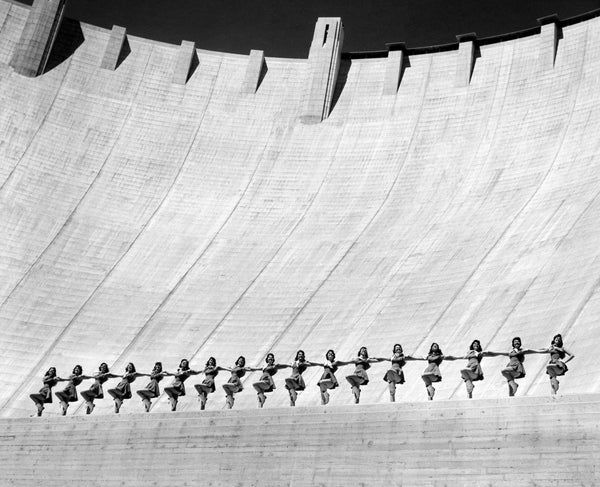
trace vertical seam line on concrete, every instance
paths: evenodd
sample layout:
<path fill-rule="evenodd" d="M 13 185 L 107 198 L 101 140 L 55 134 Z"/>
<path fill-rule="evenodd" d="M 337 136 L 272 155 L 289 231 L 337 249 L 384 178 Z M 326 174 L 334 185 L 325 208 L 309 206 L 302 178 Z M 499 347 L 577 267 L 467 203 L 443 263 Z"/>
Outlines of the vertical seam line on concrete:
<path fill-rule="evenodd" d="M 123 129 L 129 121 L 131 113 L 133 109 L 134 101 L 138 93 L 146 72 L 149 63 L 150 55 L 149 55 L 137 88 L 128 112 L 124 122 L 120 127 L 119 132 L 109 153 L 102 164 L 100 169 L 77 204 L 72 211 L 65 222 L 51 241 L 42 252 L 2 303 L 0 309 L 4 306 L 10 297 L 31 271 L 36 263 L 37 264 L 71 221 L 75 213 L 98 179 L 116 147 L 120 141 Z M 27 375 L 23 382 L 27 382 L 31 380 L 34 373 L 41 364 L 48 356 L 51 351 L 66 332 L 98 289 L 110 274 L 114 268 L 114 265 L 108 272 L 101 282 L 91 293 L 79 309 L 63 329 L 59 333 L 31 370 Z M 18 388 L 0 407 L 0 412 L 10 402 L 19 391 Z"/>

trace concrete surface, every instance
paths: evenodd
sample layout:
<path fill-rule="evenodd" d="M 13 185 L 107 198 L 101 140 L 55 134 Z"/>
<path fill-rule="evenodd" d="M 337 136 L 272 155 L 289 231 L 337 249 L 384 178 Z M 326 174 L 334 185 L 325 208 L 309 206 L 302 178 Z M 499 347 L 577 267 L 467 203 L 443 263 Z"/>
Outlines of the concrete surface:
<path fill-rule="evenodd" d="M 269 350 L 287 364 L 301 347 L 309 360 L 322 360 L 326 349 L 335 348 L 339 359 L 351 359 L 362 344 L 375 356 L 390 357 L 393 344 L 400 341 L 408 354 L 424 356 L 434 340 L 446 354 L 464 354 L 475 337 L 488 349 L 508 351 L 513 335 L 521 336 L 526 347 L 545 347 L 558 331 L 576 356 L 558 394 L 600 393 L 595 352 L 599 341 L 600 209 L 600 18 L 564 27 L 552 69 L 539 35 L 481 46 L 468 85 L 455 87 L 458 50 L 410 56 L 395 95 L 384 94 L 388 58 L 342 59 L 328 119 L 310 126 L 299 122 L 310 74 L 308 61 L 265 57 L 267 71 L 254 94 L 243 93 L 249 57 L 197 50 L 198 64 L 184 83 L 178 59 L 181 47 L 127 36 L 130 52 L 114 71 L 100 68 L 112 31 L 71 23 L 74 32 L 81 28 L 82 43 L 73 51 L 62 41 L 61 61 L 41 76 L 27 79 L 8 66 L 29 9 L 3 0 L 0 4 L 0 346 L 0 416 L 22 418 L 34 412 L 29 394 L 40 389 L 43 372 L 52 364 L 65 376 L 77 362 L 90 374 L 104 361 L 119 374 L 130 361 L 146 373 L 158 359 L 171 371 L 184 356 L 198 369 L 212 356 L 228 367 L 242 353 L 250 366 L 260 366 Z M 518 396 L 548 396 L 550 388 L 545 371 L 546 355 L 529 356 Z M 506 396 L 506 384 L 500 373 L 506 357 L 484 359 L 485 381 L 476 384 L 474 397 L 492 400 Z M 456 400 L 466 397 L 457 362 L 444 362 L 435 400 Z M 427 402 L 420 375 L 425 363 L 412 361 L 406 368 L 407 383 L 398 389 L 398 401 Z M 388 402 L 384 363 L 370 369 L 371 383 L 363 389 L 363 404 Z M 319 406 L 318 369 L 308 369 L 298 406 Z M 235 409 L 256 409 L 256 397 L 251 386 L 259 374 L 247 374 Z M 267 399 L 265 409 L 288 405 L 283 371 L 274 377 L 278 387 Z M 338 372 L 342 385 L 332 393 L 331 406 L 351 405 L 352 397 L 342 377 L 353 369 L 347 366 Z M 207 410 L 223 409 L 222 372 Z M 180 411 L 197 411 L 200 407 L 191 393 L 180 401 Z M 93 417 L 112 414 L 111 400 L 99 401 Z M 137 398 L 124 404 L 121 415 L 143 411 Z M 150 414 L 169 411 L 164 396 Z M 49 418 L 59 415 L 57 403 L 44 412 Z"/>
<path fill-rule="evenodd" d="M 600 482 L 599 464 L 600 454 L 600 395 L 575 395 L 552 400 L 548 398 L 443 401 L 426 404 L 381 405 L 310 408 L 173 413 L 127 416 L 110 416 L 0 420 L 0 476 L 8 485 L 29 486 L 43 481 L 44 485 L 137 486 L 157 485 L 316 486 L 378 485 L 393 486 L 448 486 L 467 485 L 490 486 L 594 486 Z M 24 468 L 24 458 L 33 464 L 33 468 Z"/>

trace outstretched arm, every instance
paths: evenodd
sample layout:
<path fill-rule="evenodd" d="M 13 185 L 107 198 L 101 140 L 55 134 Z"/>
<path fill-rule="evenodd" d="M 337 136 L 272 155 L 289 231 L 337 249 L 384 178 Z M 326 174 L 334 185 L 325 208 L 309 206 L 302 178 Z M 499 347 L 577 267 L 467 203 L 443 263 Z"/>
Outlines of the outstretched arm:
<path fill-rule="evenodd" d="M 408 355 L 407 355 L 403 358 L 405 358 L 405 361 L 420 361 L 427 360 L 427 358 L 425 357 L 416 357 Z"/>
<path fill-rule="evenodd" d="M 309 361 L 305 361 L 305 365 L 308 367 L 318 366 L 322 366 L 323 364 L 313 362 Z"/>
<path fill-rule="evenodd" d="M 505 352 L 499 352 L 486 350 L 481 352 L 482 356 L 503 356 L 509 355 Z"/>
<path fill-rule="evenodd" d="M 548 353 L 548 349 L 523 349 L 522 352 L 524 354 L 535 354 Z"/>

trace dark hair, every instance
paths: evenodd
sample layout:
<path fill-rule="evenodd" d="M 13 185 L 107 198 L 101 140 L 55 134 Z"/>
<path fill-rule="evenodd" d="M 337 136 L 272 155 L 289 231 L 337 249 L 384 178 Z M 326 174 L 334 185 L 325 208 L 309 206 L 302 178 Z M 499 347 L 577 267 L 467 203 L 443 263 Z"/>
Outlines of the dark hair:
<path fill-rule="evenodd" d="M 154 370 L 160 372 L 162 372 L 162 363 L 160 362 L 156 362 L 154 366 Z"/>
<path fill-rule="evenodd" d="M 135 365 L 131 362 L 129 363 L 128 363 L 125 370 L 130 373 L 135 373 L 136 371 Z"/>
<path fill-rule="evenodd" d="M 551 345 L 554 345 L 554 343 L 557 338 L 559 339 L 559 344 L 558 342 L 557 346 L 562 348 L 563 347 L 563 343 L 562 336 L 561 334 L 557 334 L 553 337 Z"/>
<path fill-rule="evenodd" d="M 479 345 L 479 349 L 481 352 L 481 342 L 479 340 L 475 339 L 476 340 L 473 340 L 470 346 L 470 350 L 474 350 L 474 345 L 477 343 Z"/>
<path fill-rule="evenodd" d="M 334 361 L 335 359 L 335 353 L 333 349 L 329 349 L 326 353 L 325 357 L 327 361 L 328 359 L 329 361 L 328 356 L 331 353 L 333 356 Z"/>
<path fill-rule="evenodd" d="M 434 342 L 433 342 L 430 347 L 429 354 L 434 353 L 433 347 L 436 346 L 437 346 L 437 351 L 434 352 L 437 353 L 441 355 L 443 355 L 442 351 L 438 343 Z"/>
<path fill-rule="evenodd" d="M 241 367 L 245 366 L 245 364 L 246 360 L 244 356 L 239 356 L 235 363 L 236 366 L 241 366 Z M 240 361 L 244 363 L 241 365 L 239 365 L 240 363 Z"/>
<path fill-rule="evenodd" d="M 395 353 L 396 346 L 397 347 L 401 348 L 400 349 L 400 353 L 403 353 L 403 350 L 401 344 L 397 343 L 395 345 L 394 343 L 393 349 L 393 353 Z"/>
<path fill-rule="evenodd" d="M 273 359 L 274 362 L 275 360 L 275 358 L 274 354 L 270 352 L 271 353 L 268 353 L 265 359 L 265 362 L 268 363 L 269 358 L 272 357 Z"/>
<path fill-rule="evenodd" d="M 103 368 L 107 369 L 106 370 L 106 373 L 109 372 L 109 368 L 107 364 L 107 363 L 104 362 L 100 364 L 99 369 L 100 372 L 103 372 Z"/>
<path fill-rule="evenodd" d="M 211 356 L 206 363 L 206 367 L 212 366 L 211 365 L 211 361 L 213 367 L 216 366 L 216 360 L 215 358 Z"/>
<path fill-rule="evenodd" d="M 299 355 L 302 353 L 305 357 L 305 352 L 302 350 L 298 350 L 296 354 L 295 359 L 297 362 L 299 359 Z"/>
<path fill-rule="evenodd" d="M 187 370 L 189 369 L 189 361 L 186 359 L 181 359 L 179 366 L 180 369 Z M 186 363 L 185 367 L 183 366 L 184 362 Z"/>
<path fill-rule="evenodd" d="M 54 377 L 57 375 L 57 372 L 55 367 L 50 367 L 45 374 L 45 376 L 49 376 Z"/>
<path fill-rule="evenodd" d="M 514 349 L 515 345 L 515 341 L 517 340 L 522 344 L 521 338 L 517 336 L 512 339 L 511 345 Z"/>
<path fill-rule="evenodd" d="M 364 350 L 366 358 L 368 358 L 368 352 L 367 347 L 363 346 L 359 349 L 358 356 L 360 356 L 362 351 Z"/>
<path fill-rule="evenodd" d="M 77 375 L 81 375 L 83 374 L 83 370 L 81 365 L 75 365 L 75 366 L 72 373 Z M 77 369 L 80 372 L 76 372 Z"/>

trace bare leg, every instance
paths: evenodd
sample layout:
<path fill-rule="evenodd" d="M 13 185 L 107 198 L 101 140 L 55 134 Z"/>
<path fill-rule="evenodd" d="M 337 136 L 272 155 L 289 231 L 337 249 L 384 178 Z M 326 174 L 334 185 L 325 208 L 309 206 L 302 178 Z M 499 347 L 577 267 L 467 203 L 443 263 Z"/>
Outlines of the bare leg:
<path fill-rule="evenodd" d="M 32 399 L 35 404 L 37 408 L 37 416 L 39 417 L 41 416 L 44 409 L 43 397 L 39 394 L 31 394 L 30 397 Z"/>
<path fill-rule="evenodd" d="M 234 398 L 233 394 L 228 394 L 230 393 L 226 394 L 226 402 L 225 402 L 227 410 L 228 409 L 232 409 L 234 402 Z"/>
<path fill-rule="evenodd" d="M 355 386 L 352 387 L 352 392 L 354 396 L 355 402 L 355 404 L 358 404 L 360 399 L 360 392 L 361 392 L 359 387 L 355 385 Z"/>
<path fill-rule="evenodd" d="M 465 381 L 468 397 L 470 399 L 472 398 L 472 394 L 473 392 L 474 386 L 473 382 L 469 379 L 465 380 Z"/>
<path fill-rule="evenodd" d="M 266 396 L 265 395 L 262 391 L 257 394 L 259 406 L 259 408 L 262 408 L 266 400 Z"/>
<path fill-rule="evenodd" d="M 201 392 L 200 394 L 199 392 L 199 400 L 201 404 L 201 410 L 204 410 L 207 402 L 207 396 L 205 392 Z"/>
<path fill-rule="evenodd" d="M 422 375 L 422 378 L 426 386 L 426 388 L 428 395 L 428 399 L 432 401 L 435 393 L 435 389 L 432 384 L 431 377 L 428 375 Z"/>
<path fill-rule="evenodd" d="M 69 406 L 68 402 L 66 401 L 64 396 L 62 392 L 58 392 L 57 394 L 56 392 L 56 396 L 59 400 L 63 416 L 66 415 L 67 410 Z"/>
<path fill-rule="evenodd" d="M 295 405 L 295 404 L 297 397 L 297 391 L 294 389 L 290 388 L 289 390 L 290 400 L 290 404 L 293 408 Z"/>
<path fill-rule="evenodd" d="M 392 380 L 389 384 L 390 400 L 391 402 L 395 402 L 395 399 L 396 385 Z"/>

